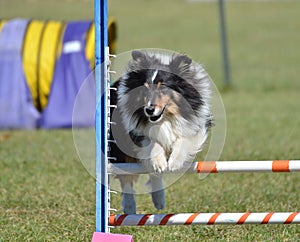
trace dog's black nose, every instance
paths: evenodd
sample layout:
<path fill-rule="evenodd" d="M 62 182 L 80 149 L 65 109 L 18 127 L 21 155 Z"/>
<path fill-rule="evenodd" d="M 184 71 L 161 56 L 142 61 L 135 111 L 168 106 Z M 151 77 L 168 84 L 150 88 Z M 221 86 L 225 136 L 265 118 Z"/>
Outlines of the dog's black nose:
<path fill-rule="evenodd" d="M 152 105 L 150 106 L 146 106 L 144 109 L 145 113 L 150 116 L 153 115 L 154 111 L 155 111 L 155 107 Z"/>

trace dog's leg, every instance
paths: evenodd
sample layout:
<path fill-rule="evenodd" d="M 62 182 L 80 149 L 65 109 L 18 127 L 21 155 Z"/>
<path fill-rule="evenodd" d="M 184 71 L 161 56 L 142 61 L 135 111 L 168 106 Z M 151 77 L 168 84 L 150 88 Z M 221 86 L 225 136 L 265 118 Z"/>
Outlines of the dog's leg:
<path fill-rule="evenodd" d="M 133 188 L 133 183 L 135 179 L 135 176 L 125 175 L 124 176 L 120 176 L 119 179 L 121 184 L 122 192 L 122 200 L 123 212 L 126 214 L 135 214 L 136 212 L 136 211 L 135 192 Z"/>
<path fill-rule="evenodd" d="M 155 172 L 159 173 L 163 172 L 167 169 L 168 165 L 166 155 L 164 150 L 161 145 L 157 144 L 159 143 L 154 143 L 153 145 L 149 145 L 149 147 L 147 147 L 143 148 L 148 150 L 144 150 L 138 154 L 138 157 L 141 158 L 140 160 L 148 171 L 151 172 Z M 142 157 L 146 155 L 148 157 Z"/>
<path fill-rule="evenodd" d="M 206 139 L 206 135 L 200 132 L 196 135 L 188 138 L 184 137 L 179 138 L 174 142 L 172 152 L 169 158 L 168 163 L 168 167 L 170 171 L 173 171 L 178 170 L 183 167 L 184 163 L 188 162 L 192 162 L 198 152 L 201 151 L 202 146 Z"/>
<path fill-rule="evenodd" d="M 150 174 L 149 177 L 150 180 L 149 180 L 151 188 L 151 194 L 153 203 L 156 209 L 161 210 L 165 208 L 165 195 L 163 183 L 162 179 L 162 175 L 156 174 Z"/>

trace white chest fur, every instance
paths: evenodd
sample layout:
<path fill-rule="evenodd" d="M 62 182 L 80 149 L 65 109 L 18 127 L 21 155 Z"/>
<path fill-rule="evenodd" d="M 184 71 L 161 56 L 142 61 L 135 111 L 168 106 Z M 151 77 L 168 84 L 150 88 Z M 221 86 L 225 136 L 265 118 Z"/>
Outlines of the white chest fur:
<path fill-rule="evenodd" d="M 169 153 L 171 150 L 173 144 L 178 137 L 174 131 L 174 127 L 172 125 L 169 121 L 166 120 L 158 124 L 151 124 L 147 125 L 146 130 L 146 134 L 153 142 L 157 142 L 158 143 L 163 147 L 165 151 Z"/>

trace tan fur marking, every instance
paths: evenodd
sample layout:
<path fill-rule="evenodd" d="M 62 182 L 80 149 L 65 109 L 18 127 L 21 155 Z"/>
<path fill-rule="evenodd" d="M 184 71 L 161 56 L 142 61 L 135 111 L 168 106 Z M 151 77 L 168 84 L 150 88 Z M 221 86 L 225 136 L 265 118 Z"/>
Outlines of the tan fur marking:
<path fill-rule="evenodd" d="M 179 113 L 179 109 L 176 103 L 171 99 L 170 99 L 168 103 L 168 107 L 166 111 L 166 114 L 171 115 L 178 115 Z M 173 91 L 173 97 L 176 99 L 174 100 L 179 100 L 179 97 L 177 92 Z"/>
<path fill-rule="evenodd" d="M 162 83 L 160 80 L 157 84 L 157 89 L 159 89 Z"/>
<path fill-rule="evenodd" d="M 170 100 L 168 104 L 168 106 L 166 110 L 166 114 L 170 114 L 175 115 L 175 116 L 179 114 L 179 110 L 177 105 L 176 104 L 176 103 L 171 100 Z"/>
<path fill-rule="evenodd" d="M 156 106 L 160 108 L 161 109 L 162 109 L 167 105 L 169 101 L 169 97 L 166 95 L 162 95 L 161 98 L 156 98 L 155 102 Z"/>

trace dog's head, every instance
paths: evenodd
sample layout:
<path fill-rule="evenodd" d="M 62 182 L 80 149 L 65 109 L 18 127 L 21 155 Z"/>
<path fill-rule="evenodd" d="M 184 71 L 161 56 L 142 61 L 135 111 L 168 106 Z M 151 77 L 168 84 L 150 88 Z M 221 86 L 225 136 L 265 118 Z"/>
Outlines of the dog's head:
<path fill-rule="evenodd" d="M 160 123 L 164 118 L 171 119 L 177 116 L 183 117 L 188 120 L 203 104 L 203 99 L 198 89 L 194 84 L 195 73 L 193 64 L 191 59 L 185 55 L 175 54 L 170 57 L 156 55 L 152 55 L 146 52 L 137 50 L 132 52 L 132 59 L 129 63 L 127 73 L 121 79 L 120 84 L 119 100 L 125 109 L 131 113 L 130 118 L 137 124 L 148 122 L 153 123 Z"/>

